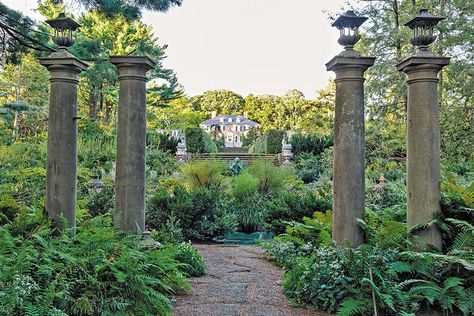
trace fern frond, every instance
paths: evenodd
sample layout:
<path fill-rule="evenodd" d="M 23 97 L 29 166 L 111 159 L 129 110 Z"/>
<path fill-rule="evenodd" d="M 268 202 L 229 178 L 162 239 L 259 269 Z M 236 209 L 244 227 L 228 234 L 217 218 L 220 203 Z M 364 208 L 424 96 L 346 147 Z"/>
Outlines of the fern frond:
<path fill-rule="evenodd" d="M 392 263 L 390 265 L 393 270 L 398 273 L 413 273 L 415 270 L 413 266 L 406 262 L 400 261 L 396 261 Z"/>
<path fill-rule="evenodd" d="M 445 220 L 451 223 L 461 231 L 464 232 L 472 232 L 474 235 L 474 225 L 466 221 L 456 219 L 452 218 L 448 218 Z"/>
<path fill-rule="evenodd" d="M 354 299 L 346 299 L 340 304 L 340 308 L 337 312 L 337 316 L 348 316 L 363 315 L 367 310 L 368 305 L 368 301 L 366 300 Z"/>

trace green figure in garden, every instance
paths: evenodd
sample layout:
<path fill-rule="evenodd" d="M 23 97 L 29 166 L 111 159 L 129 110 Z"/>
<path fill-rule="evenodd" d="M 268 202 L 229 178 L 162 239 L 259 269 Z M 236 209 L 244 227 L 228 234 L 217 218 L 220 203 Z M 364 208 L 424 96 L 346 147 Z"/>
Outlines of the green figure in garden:
<path fill-rule="evenodd" d="M 230 163 L 229 168 L 233 175 L 238 175 L 242 172 L 244 168 L 243 164 L 240 159 L 239 157 L 236 157 L 232 163 Z"/>

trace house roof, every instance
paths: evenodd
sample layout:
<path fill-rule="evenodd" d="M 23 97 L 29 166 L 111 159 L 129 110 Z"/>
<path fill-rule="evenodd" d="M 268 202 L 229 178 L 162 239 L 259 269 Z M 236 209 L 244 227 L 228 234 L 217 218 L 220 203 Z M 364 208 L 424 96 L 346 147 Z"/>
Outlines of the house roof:
<path fill-rule="evenodd" d="M 250 120 L 242 116 L 234 115 L 220 115 L 205 121 L 200 124 L 209 126 L 216 125 L 248 125 L 254 127 L 261 125 L 256 122 Z M 221 122 L 222 117 L 224 120 L 224 122 Z M 240 120 L 240 122 L 237 122 L 238 117 Z M 231 122 L 228 121 L 229 117 L 231 120 Z"/>

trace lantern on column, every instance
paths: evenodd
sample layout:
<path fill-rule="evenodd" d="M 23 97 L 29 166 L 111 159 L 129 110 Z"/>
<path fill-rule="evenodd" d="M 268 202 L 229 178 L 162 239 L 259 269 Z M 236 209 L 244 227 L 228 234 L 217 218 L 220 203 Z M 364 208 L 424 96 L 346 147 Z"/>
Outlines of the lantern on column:
<path fill-rule="evenodd" d="M 61 47 L 71 47 L 74 43 L 73 32 L 81 26 L 77 22 L 70 18 L 66 17 L 65 13 L 60 13 L 58 17 L 54 19 L 47 20 L 46 23 L 50 25 L 54 30 L 54 34 L 52 38 L 54 43 Z"/>
<path fill-rule="evenodd" d="M 97 174 L 94 174 L 91 178 L 87 185 L 88 192 L 91 194 L 95 193 L 99 193 L 103 190 L 104 186 L 104 184 Z"/>
<path fill-rule="evenodd" d="M 434 33 L 434 27 L 441 21 L 445 19 L 444 17 L 436 16 L 429 13 L 427 9 L 421 9 L 419 14 L 411 20 L 404 25 L 408 27 L 413 30 L 413 37 L 410 42 L 415 46 L 419 48 L 420 51 L 428 51 L 428 46 L 434 42 L 437 37 Z"/>
<path fill-rule="evenodd" d="M 346 51 L 353 51 L 354 45 L 360 40 L 359 27 L 369 18 L 357 16 L 353 11 L 347 11 L 346 13 L 338 17 L 332 26 L 340 30 L 340 38 L 338 39 L 338 43 L 343 46 Z"/>

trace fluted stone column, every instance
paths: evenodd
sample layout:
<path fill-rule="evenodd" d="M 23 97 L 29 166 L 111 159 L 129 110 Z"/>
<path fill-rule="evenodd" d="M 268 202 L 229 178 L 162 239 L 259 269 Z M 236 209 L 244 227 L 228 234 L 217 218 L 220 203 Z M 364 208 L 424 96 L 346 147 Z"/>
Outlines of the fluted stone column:
<path fill-rule="evenodd" d="M 87 69 L 87 65 L 68 52 L 64 47 L 45 58 L 40 58 L 40 63 L 50 71 L 50 95 L 47 152 L 46 189 L 45 207 L 47 212 L 53 219 L 57 227 L 63 227 L 65 223 L 71 227 L 75 227 L 76 219 L 76 200 L 77 182 L 76 178 L 77 152 L 77 86 L 80 72 Z"/>
<path fill-rule="evenodd" d="M 364 72 L 374 64 L 375 57 L 345 56 L 343 53 L 330 61 L 326 66 L 328 71 L 334 71 L 336 75 L 336 93 L 334 139 L 334 155 L 333 164 L 334 168 L 333 183 L 333 226 L 332 237 L 337 243 L 348 244 L 354 247 L 361 245 L 364 241 L 362 232 L 355 219 L 359 218 L 364 219 L 365 197 L 365 130 L 364 107 Z"/>
<path fill-rule="evenodd" d="M 407 74 L 408 94 L 407 121 L 407 221 L 409 227 L 426 223 L 432 220 L 434 214 L 440 211 L 440 134 L 438 88 L 438 72 L 449 63 L 449 58 L 433 56 L 411 56 L 398 65 L 397 69 Z M 442 245 L 440 230 L 434 225 L 430 228 L 417 233 L 426 244 L 441 249 Z"/>
<path fill-rule="evenodd" d="M 122 231 L 142 234 L 145 230 L 145 161 L 146 139 L 146 91 L 147 71 L 155 67 L 155 63 L 147 57 L 127 56 L 114 56 L 109 59 L 118 68 L 120 85 L 117 134 L 116 193 L 115 209 L 116 213 L 116 224 Z"/>

